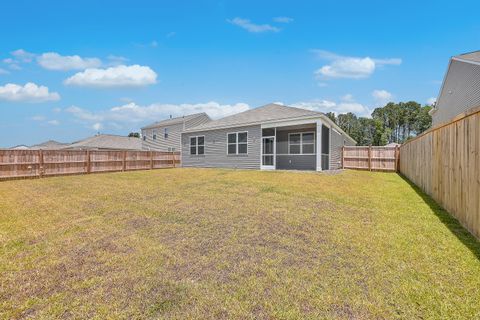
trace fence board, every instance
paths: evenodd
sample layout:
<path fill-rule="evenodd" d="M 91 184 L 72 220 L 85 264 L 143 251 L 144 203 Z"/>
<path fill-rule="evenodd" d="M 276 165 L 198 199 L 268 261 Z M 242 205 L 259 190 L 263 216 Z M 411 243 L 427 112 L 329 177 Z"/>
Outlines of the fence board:
<path fill-rule="evenodd" d="M 345 146 L 343 149 L 343 168 L 354 169 L 359 169 L 381 171 L 396 171 L 397 167 L 396 165 L 398 156 L 397 147 L 361 146 Z"/>
<path fill-rule="evenodd" d="M 400 167 L 400 172 L 429 195 L 452 215 L 458 219 L 460 223 L 476 237 L 480 237 L 480 115 L 480 109 L 477 108 L 459 116 L 453 121 L 434 128 L 401 146 L 400 151 L 401 156 Z"/>
<path fill-rule="evenodd" d="M 169 168 L 174 167 L 180 163 L 180 154 L 176 152 L 144 151 L 108 151 L 90 150 L 86 151 L 70 150 L 0 150 L 0 179 L 29 178 L 74 174 L 85 174 L 99 172 L 105 172 Z"/>

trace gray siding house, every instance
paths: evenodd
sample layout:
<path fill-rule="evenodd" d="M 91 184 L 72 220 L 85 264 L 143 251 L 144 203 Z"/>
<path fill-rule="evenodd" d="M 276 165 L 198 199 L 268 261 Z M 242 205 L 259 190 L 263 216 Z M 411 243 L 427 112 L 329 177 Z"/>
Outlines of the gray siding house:
<path fill-rule="evenodd" d="M 181 132 L 185 130 L 211 121 L 210 117 L 205 113 L 199 113 L 191 115 L 164 120 L 141 128 L 142 138 L 142 150 L 173 151 L 181 151 Z"/>
<path fill-rule="evenodd" d="M 456 116 L 472 108 L 480 106 L 480 51 L 468 53 L 452 57 L 450 60 L 449 65 L 440 90 L 435 107 L 431 111 L 433 126 L 452 120 Z"/>
<path fill-rule="evenodd" d="M 337 169 L 341 167 L 341 159 L 342 145 L 356 145 L 355 141 L 344 132 L 323 113 L 304 109 L 289 107 L 277 104 L 269 104 L 264 106 L 200 125 L 186 130 L 182 134 L 181 152 L 182 156 L 182 167 L 215 167 L 272 170 L 278 169 L 309 170 L 322 170 Z"/>

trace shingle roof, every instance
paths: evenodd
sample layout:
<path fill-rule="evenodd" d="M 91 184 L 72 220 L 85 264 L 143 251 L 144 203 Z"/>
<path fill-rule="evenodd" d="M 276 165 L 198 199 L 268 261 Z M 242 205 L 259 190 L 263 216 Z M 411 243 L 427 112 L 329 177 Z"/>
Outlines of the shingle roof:
<path fill-rule="evenodd" d="M 468 53 L 458 55 L 453 58 L 458 58 L 464 60 L 475 62 L 480 62 L 480 51 L 476 51 Z"/>
<path fill-rule="evenodd" d="M 124 150 L 142 150 L 142 142 L 140 138 L 122 136 L 105 134 L 99 134 L 73 143 L 69 145 L 63 147 L 63 149 L 101 149 Z"/>
<path fill-rule="evenodd" d="M 28 149 L 35 150 L 41 150 L 39 149 L 45 150 L 49 150 L 60 149 L 68 145 L 68 143 L 63 143 L 53 140 L 49 140 L 47 141 L 39 144 L 33 145 Z"/>
<path fill-rule="evenodd" d="M 205 112 L 200 113 L 192 114 L 180 117 L 172 118 L 153 123 L 144 127 L 140 128 L 143 129 L 147 129 L 154 128 L 162 126 L 174 125 L 175 124 L 182 123 L 183 121 L 187 121 L 203 115 L 207 116 Z"/>
<path fill-rule="evenodd" d="M 227 127 L 240 126 L 265 122 L 270 121 L 311 116 L 320 116 L 324 113 L 276 104 L 269 104 L 264 106 L 249 110 L 233 115 L 216 120 L 197 126 L 185 131 L 200 131 L 206 129 L 213 129 Z"/>

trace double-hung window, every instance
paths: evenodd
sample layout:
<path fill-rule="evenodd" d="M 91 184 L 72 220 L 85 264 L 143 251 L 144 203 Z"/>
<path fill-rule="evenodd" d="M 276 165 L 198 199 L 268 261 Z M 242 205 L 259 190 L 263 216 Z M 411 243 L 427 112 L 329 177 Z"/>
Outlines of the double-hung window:
<path fill-rule="evenodd" d="M 231 155 L 246 154 L 248 153 L 248 133 L 246 132 L 235 132 L 233 133 L 228 133 L 227 136 L 227 154 Z"/>
<path fill-rule="evenodd" d="M 289 149 L 289 154 L 315 154 L 315 136 L 314 132 L 304 132 L 302 133 L 289 133 L 289 141 L 288 145 Z"/>
<path fill-rule="evenodd" d="M 154 130 L 152 132 L 152 139 L 155 140 L 156 140 L 157 136 L 157 132 L 158 131 Z"/>
<path fill-rule="evenodd" d="M 164 139 L 168 139 L 168 134 L 169 136 L 168 132 L 168 128 L 164 128 Z"/>
<path fill-rule="evenodd" d="M 205 137 L 203 136 L 192 136 L 194 137 L 190 137 L 190 155 L 203 155 L 205 151 Z"/>

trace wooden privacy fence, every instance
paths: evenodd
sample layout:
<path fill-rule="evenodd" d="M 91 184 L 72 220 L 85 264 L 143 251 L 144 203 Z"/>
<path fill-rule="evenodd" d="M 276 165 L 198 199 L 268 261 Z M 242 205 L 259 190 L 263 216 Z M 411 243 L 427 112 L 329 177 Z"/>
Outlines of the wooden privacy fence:
<path fill-rule="evenodd" d="M 400 172 L 424 191 L 452 215 L 457 218 L 462 225 L 478 238 L 480 237 L 480 112 L 480 106 L 458 116 L 451 122 L 435 127 L 402 145 L 400 149 L 401 159 Z"/>
<path fill-rule="evenodd" d="M 342 167 L 349 169 L 359 169 L 381 171 L 397 171 L 399 166 L 399 151 L 398 147 L 364 146 L 343 146 Z"/>
<path fill-rule="evenodd" d="M 142 170 L 174 167 L 180 163 L 180 154 L 176 152 L 142 151 L 101 151 L 93 150 L 89 151 L 67 150 L 0 150 L 0 179 L 28 178 L 75 174 L 85 174 L 103 172 Z"/>

